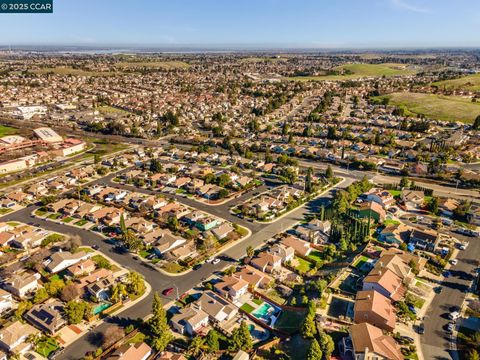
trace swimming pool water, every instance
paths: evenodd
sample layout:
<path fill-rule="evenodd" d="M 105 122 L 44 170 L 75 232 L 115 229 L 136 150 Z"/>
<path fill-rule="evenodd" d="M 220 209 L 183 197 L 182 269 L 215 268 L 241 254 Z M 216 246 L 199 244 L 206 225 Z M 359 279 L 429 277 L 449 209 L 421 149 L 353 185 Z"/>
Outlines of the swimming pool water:
<path fill-rule="evenodd" d="M 252 311 L 252 315 L 259 319 L 262 319 L 268 321 L 270 318 L 271 313 L 275 310 L 274 309 L 270 304 L 264 302 L 262 305 L 253 312 Z"/>

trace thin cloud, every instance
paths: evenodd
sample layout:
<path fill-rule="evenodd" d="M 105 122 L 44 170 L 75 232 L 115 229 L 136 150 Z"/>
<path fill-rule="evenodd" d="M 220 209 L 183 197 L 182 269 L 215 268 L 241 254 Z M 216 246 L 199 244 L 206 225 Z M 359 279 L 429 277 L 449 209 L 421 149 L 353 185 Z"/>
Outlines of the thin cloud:
<path fill-rule="evenodd" d="M 390 0 L 391 5 L 396 8 L 398 9 L 405 10 L 418 13 L 429 13 L 429 9 L 422 7 L 417 6 L 413 4 L 408 3 L 402 0 Z"/>

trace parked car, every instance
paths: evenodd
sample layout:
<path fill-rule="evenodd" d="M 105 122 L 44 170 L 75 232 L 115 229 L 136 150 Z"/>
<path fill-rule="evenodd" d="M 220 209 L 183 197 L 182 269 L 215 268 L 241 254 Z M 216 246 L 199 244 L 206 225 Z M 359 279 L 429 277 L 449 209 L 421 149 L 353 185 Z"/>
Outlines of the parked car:
<path fill-rule="evenodd" d="M 425 333 L 425 329 L 423 324 L 420 324 L 418 327 L 418 332 L 419 334 L 423 334 Z"/>
<path fill-rule="evenodd" d="M 457 265 L 458 264 L 458 260 L 457 259 L 454 259 L 450 260 L 450 263 L 453 265 Z"/>
<path fill-rule="evenodd" d="M 400 339 L 402 343 L 407 344 L 412 344 L 414 343 L 414 339 L 412 337 L 404 336 L 400 336 Z"/>
<path fill-rule="evenodd" d="M 457 320 L 460 316 L 459 312 L 458 311 L 454 311 L 454 312 L 448 314 L 449 319 L 453 320 L 453 321 Z"/>
<path fill-rule="evenodd" d="M 168 288 L 162 291 L 162 293 L 164 296 L 168 296 L 172 294 L 174 290 L 174 288 L 172 287 L 170 288 Z"/>
<path fill-rule="evenodd" d="M 455 324 L 453 323 L 449 323 L 447 326 L 447 332 L 452 333 L 453 333 L 453 331 L 455 328 Z"/>
<path fill-rule="evenodd" d="M 220 261 L 220 260 L 221 259 L 217 258 L 213 260 L 212 263 L 214 265 L 218 264 Z"/>
<path fill-rule="evenodd" d="M 97 250 L 99 249 L 99 246 L 97 245 L 92 245 L 92 249 Z"/>

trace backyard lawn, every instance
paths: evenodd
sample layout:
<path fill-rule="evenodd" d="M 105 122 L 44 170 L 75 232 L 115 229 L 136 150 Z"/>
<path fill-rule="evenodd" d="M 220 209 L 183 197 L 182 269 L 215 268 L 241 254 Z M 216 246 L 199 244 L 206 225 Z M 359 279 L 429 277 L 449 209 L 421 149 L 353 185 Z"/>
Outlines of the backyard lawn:
<path fill-rule="evenodd" d="M 298 257 L 295 257 L 295 260 L 297 260 L 298 264 L 296 268 L 299 272 L 303 273 L 307 273 L 308 272 L 314 268 L 314 265 L 310 262 Z"/>
<path fill-rule="evenodd" d="M 244 303 L 240 308 L 242 310 L 250 314 L 251 313 L 255 310 L 254 307 L 253 307 L 249 304 L 248 303 Z"/>
<path fill-rule="evenodd" d="M 321 251 L 315 250 L 311 252 L 310 253 L 307 257 L 311 259 L 315 262 L 323 262 L 322 255 Z"/>
<path fill-rule="evenodd" d="M 1 137 L 14 134 L 17 132 L 17 129 L 13 128 L 8 126 L 0 125 L 0 137 Z"/>
<path fill-rule="evenodd" d="M 289 333 L 293 333 L 297 331 L 301 326 L 304 320 L 305 316 L 305 311 L 291 311 L 283 310 L 277 320 L 274 327 L 279 330 Z"/>

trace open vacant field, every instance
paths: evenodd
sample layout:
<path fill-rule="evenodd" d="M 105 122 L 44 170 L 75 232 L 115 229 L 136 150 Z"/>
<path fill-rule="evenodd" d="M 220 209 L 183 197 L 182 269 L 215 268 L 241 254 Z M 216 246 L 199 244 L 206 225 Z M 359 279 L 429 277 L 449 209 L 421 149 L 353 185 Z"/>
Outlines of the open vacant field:
<path fill-rule="evenodd" d="M 405 106 L 407 110 L 414 114 L 422 114 L 430 118 L 448 121 L 460 121 L 468 123 L 472 123 L 475 118 L 480 114 L 480 103 L 473 103 L 468 99 L 460 97 L 435 95 L 433 94 L 413 93 L 404 92 L 400 93 L 393 93 L 385 96 L 390 99 L 390 104 L 401 106 Z"/>
<path fill-rule="evenodd" d="M 180 61 L 123 61 L 116 64 L 117 68 L 128 69 L 140 69 L 144 68 L 151 69 L 163 69 L 167 70 L 174 69 L 185 69 L 191 66 L 188 63 Z"/>
<path fill-rule="evenodd" d="M 449 90 L 458 89 L 474 91 L 480 91 L 480 74 L 473 74 L 475 75 L 470 75 L 455 79 L 440 81 L 432 83 L 432 85 L 437 86 L 442 89 L 445 88 Z"/>
<path fill-rule="evenodd" d="M 325 81 L 327 80 L 332 81 L 351 80 L 366 77 L 381 77 L 383 76 L 388 77 L 400 75 L 409 75 L 414 74 L 417 70 L 407 67 L 407 65 L 390 63 L 380 64 L 364 64 L 358 63 L 356 64 L 347 64 L 334 68 L 339 71 L 344 70 L 352 71 L 352 74 L 340 75 L 310 76 L 289 77 L 290 80 L 303 81 Z"/>

